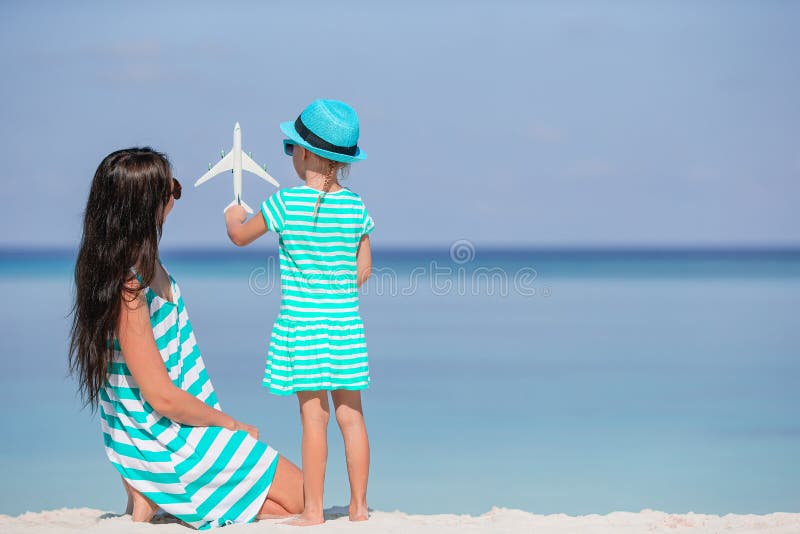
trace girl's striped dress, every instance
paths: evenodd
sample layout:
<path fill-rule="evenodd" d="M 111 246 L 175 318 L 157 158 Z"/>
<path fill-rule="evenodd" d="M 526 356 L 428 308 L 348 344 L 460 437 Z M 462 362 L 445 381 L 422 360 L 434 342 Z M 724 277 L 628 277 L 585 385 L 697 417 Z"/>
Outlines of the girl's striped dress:
<path fill-rule="evenodd" d="M 174 422 L 156 412 L 144 399 L 124 360 L 117 339 L 106 385 L 100 390 L 100 415 L 107 456 L 125 480 L 166 512 L 197 528 L 201 529 L 254 520 L 267 496 L 277 466 L 278 454 L 274 449 L 250 436 L 244 431 L 232 431 L 219 427 L 193 427 Z M 167 371 L 173 383 L 214 408 L 221 409 L 200 354 L 179 288 L 170 275 L 174 303 L 161 298 L 149 286 L 145 290 L 154 337 Z"/>
<path fill-rule="evenodd" d="M 305 390 L 365 389 L 370 383 L 364 327 L 359 311 L 356 258 L 361 237 L 374 229 L 374 223 L 359 195 L 346 188 L 326 193 L 322 198 L 316 216 L 312 217 L 319 191 L 306 185 L 277 191 L 260 206 L 269 230 L 278 233 L 282 296 L 280 310 L 272 330 L 263 383 L 271 393 L 286 395 Z"/>

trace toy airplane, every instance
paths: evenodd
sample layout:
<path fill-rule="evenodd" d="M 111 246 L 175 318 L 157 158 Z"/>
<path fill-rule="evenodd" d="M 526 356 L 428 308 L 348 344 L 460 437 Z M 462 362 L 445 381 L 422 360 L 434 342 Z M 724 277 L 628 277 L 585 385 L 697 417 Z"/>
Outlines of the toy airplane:
<path fill-rule="evenodd" d="M 222 159 L 213 168 L 210 163 L 208 172 L 195 182 L 195 188 L 219 174 L 230 170 L 233 174 L 233 185 L 234 199 L 224 210 L 238 204 L 242 206 L 250 215 L 254 211 L 241 199 L 242 187 L 242 169 L 254 174 L 279 188 L 279 183 L 266 172 L 266 166 L 260 167 L 252 158 L 252 153 L 248 155 L 242 151 L 241 130 L 238 122 L 234 125 L 233 138 L 233 147 L 227 155 L 222 150 L 221 155 Z"/>

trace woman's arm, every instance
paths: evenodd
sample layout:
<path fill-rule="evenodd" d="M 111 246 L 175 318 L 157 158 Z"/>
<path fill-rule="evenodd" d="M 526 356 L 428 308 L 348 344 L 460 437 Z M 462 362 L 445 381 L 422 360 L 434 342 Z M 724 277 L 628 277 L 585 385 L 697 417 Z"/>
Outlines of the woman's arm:
<path fill-rule="evenodd" d="M 117 330 L 117 335 L 125 362 L 140 390 L 143 398 L 160 414 L 174 421 L 192 426 L 218 426 L 233 430 L 247 430 L 253 437 L 258 438 L 258 431 L 254 427 L 239 422 L 228 415 L 213 408 L 187 392 L 175 386 L 169 377 L 154 339 L 146 300 L 141 292 L 132 302 L 125 301 L 129 296 L 124 295 Z"/>
<path fill-rule="evenodd" d="M 365 233 L 361 238 L 357 253 L 357 286 L 359 287 L 370 277 L 372 264 L 369 236 Z"/>
<path fill-rule="evenodd" d="M 241 205 L 233 205 L 224 212 L 228 236 L 234 244 L 241 247 L 249 244 L 259 237 L 265 234 L 268 230 L 266 223 L 262 214 L 258 214 L 247 221 L 247 213 Z"/>

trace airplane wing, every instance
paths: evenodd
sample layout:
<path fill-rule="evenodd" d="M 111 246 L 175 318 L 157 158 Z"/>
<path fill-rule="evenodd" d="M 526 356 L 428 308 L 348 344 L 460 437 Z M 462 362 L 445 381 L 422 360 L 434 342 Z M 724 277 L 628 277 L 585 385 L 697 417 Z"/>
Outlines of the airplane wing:
<path fill-rule="evenodd" d="M 256 175 L 275 186 L 276 187 L 280 187 L 279 183 L 266 172 L 263 168 L 259 167 L 257 163 L 250 158 L 246 153 L 242 152 L 242 167 L 243 169 Z"/>
<path fill-rule="evenodd" d="M 195 187 L 201 185 L 215 176 L 222 173 L 233 169 L 233 152 L 230 152 L 199 179 L 194 184 Z"/>

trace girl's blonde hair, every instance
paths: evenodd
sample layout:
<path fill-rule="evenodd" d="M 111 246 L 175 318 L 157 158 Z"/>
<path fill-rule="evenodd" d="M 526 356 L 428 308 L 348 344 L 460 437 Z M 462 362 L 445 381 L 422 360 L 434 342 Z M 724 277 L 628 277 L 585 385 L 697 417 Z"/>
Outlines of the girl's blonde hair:
<path fill-rule="evenodd" d="M 327 168 L 325 174 L 325 179 L 322 190 L 317 198 L 312 216 L 315 219 L 319 205 L 323 198 L 338 175 L 343 179 L 347 179 L 350 169 L 350 164 L 319 157 L 326 162 Z"/>

